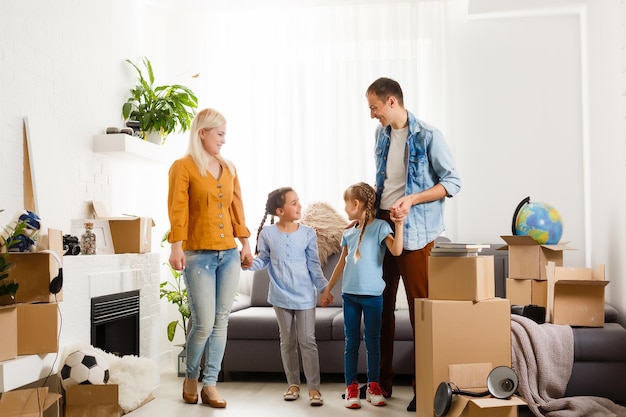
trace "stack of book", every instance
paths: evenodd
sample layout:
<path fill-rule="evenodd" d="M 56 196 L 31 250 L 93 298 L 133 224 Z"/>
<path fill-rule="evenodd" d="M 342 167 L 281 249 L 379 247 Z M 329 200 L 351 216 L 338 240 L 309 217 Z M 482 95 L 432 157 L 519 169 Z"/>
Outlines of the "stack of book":
<path fill-rule="evenodd" d="M 436 242 L 433 248 L 431 251 L 430 256 L 478 256 L 483 249 L 490 248 L 490 244 L 476 243 L 468 243 L 446 242 Z"/>

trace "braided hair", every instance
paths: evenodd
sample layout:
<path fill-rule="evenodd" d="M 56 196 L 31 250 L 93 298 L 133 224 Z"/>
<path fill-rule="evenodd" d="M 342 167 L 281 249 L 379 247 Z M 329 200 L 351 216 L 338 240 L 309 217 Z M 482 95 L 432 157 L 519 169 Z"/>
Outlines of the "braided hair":
<path fill-rule="evenodd" d="M 376 192 L 372 186 L 364 182 L 360 182 L 352 185 L 347 188 L 344 193 L 344 200 L 346 201 L 357 200 L 364 204 L 365 208 L 365 217 L 364 224 L 361 225 L 361 230 L 355 255 L 355 261 L 360 258 L 360 244 L 362 240 L 366 226 L 370 220 L 374 218 L 376 199 Z"/>
<path fill-rule="evenodd" d="M 265 207 L 265 212 L 262 220 L 257 232 L 257 241 L 255 249 L 255 255 L 258 255 L 258 238 L 268 216 L 271 216 L 270 220 L 270 224 L 274 224 L 274 217 L 276 214 L 276 210 L 283 207 L 285 204 L 285 197 L 287 193 L 294 191 L 292 187 L 281 187 L 270 192 L 268 195 Z"/>

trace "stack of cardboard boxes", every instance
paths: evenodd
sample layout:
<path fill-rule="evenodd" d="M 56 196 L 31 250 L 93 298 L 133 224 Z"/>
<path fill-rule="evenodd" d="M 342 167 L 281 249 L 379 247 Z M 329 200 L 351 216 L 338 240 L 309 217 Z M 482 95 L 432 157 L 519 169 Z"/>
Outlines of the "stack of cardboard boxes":
<path fill-rule="evenodd" d="M 482 256 L 478 253 L 470 254 L 459 253 L 460 256 L 430 256 L 429 261 L 429 299 L 415 299 L 416 385 L 417 417 L 433 417 L 435 392 L 441 382 L 454 382 L 461 390 L 486 391 L 487 377 L 490 371 L 497 366 L 511 366 L 510 304 L 508 300 L 495 297 L 494 270 L 493 256 Z M 506 401 L 487 397 L 478 398 L 455 395 L 448 417 L 474 417 L 487 416 L 510 417 L 517 416 L 517 407 L 525 403 L 516 396 Z"/>
<path fill-rule="evenodd" d="M 0 339 L 0 361 L 11 361 L 22 355 L 35 355 L 59 352 L 58 333 L 59 327 L 57 303 L 63 300 L 62 290 L 56 294 L 50 293 L 50 282 L 57 277 L 62 266 L 62 240 L 61 231 L 49 230 L 47 239 L 50 250 L 55 252 L 57 256 L 50 253 L 10 253 L 7 260 L 14 265 L 9 271 L 8 279 L 20 284 L 14 299 L 7 296 L 0 297 L 0 328 L 2 332 Z M 0 404 L 0 415 L 23 415 L 21 414 L 8 414 L 14 410 L 31 411 L 36 415 L 42 415 L 45 409 L 47 415 L 55 416 L 59 414 L 59 393 L 48 390 L 48 386 L 37 389 L 25 389 L 3 394 Z"/>
<path fill-rule="evenodd" d="M 56 294 L 51 292 L 50 283 L 59 276 L 63 260 L 62 231 L 49 230 L 46 244 L 57 256 L 47 252 L 25 253 L 9 253 L 8 259 L 13 265 L 9 272 L 9 279 L 20 285 L 14 298 L 0 297 L 0 328 L 3 332 L 0 338 L 0 361 L 11 361 L 23 355 L 38 355 L 59 352 L 59 316 L 58 303 L 63 300 L 63 288 Z M 118 403 L 118 386 L 113 384 L 103 385 L 73 385 L 63 397 L 58 375 L 49 378 L 24 385 L 17 389 L 3 393 L 0 397 L 0 416 L 15 417 L 57 417 L 61 416 L 70 417 L 92 415 L 121 416 L 122 411 Z M 4 391 L 4 382 L 0 387 L 0 391 Z M 61 404 L 62 397 L 65 403 Z"/>
<path fill-rule="evenodd" d="M 591 327 L 604 327 L 604 288 L 609 283 L 605 279 L 603 265 L 599 265 L 593 270 L 589 268 L 576 268 L 563 266 L 563 251 L 573 249 L 565 243 L 551 245 L 539 244 L 529 236 L 501 236 L 507 245 L 501 248 L 509 252 L 509 274 L 506 280 L 506 296 L 513 305 L 525 306 L 530 304 L 545 307 L 546 311 L 545 321 L 556 324 Z"/>

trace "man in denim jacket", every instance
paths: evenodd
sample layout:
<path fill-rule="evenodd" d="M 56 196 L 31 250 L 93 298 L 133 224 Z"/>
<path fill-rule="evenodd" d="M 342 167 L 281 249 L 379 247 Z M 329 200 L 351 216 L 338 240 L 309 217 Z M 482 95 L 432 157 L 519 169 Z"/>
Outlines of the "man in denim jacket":
<path fill-rule="evenodd" d="M 444 210 L 445 198 L 454 196 L 460 191 L 461 181 L 452 155 L 441 132 L 419 120 L 404 108 L 402 89 L 396 81 L 388 78 L 379 78 L 370 85 L 366 92 L 371 117 L 379 120 L 382 125 L 377 128 L 375 137 L 376 183 L 378 208 L 377 217 L 389 221 L 390 213 L 395 211 L 397 218 L 404 218 L 404 252 L 396 258 L 386 251 L 383 268 L 383 275 L 386 285 L 383 295 L 383 304 L 381 342 L 381 366 L 380 385 L 391 397 L 393 374 L 392 361 L 395 330 L 395 314 L 396 296 L 400 278 L 402 277 L 407 297 L 412 328 L 415 334 L 414 317 L 414 298 L 428 298 L 428 257 L 437 237 L 444 231 Z M 407 410 L 414 411 L 416 406 L 414 397 Z"/>

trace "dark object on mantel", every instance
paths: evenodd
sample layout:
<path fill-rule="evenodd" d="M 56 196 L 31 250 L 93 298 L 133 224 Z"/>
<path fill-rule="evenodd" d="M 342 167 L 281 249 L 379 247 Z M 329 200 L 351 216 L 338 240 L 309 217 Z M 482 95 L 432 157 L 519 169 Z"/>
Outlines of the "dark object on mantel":
<path fill-rule="evenodd" d="M 129 120 L 126 122 L 126 126 L 133 129 L 135 131 L 140 131 L 140 122 L 132 120 Z"/>
<path fill-rule="evenodd" d="M 63 243 L 64 255 L 80 255 L 80 246 L 78 238 L 68 234 L 63 235 Z"/>
<path fill-rule="evenodd" d="M 126 123 L 126 126 L 131 129 L 132 129 L 132 133 L 131 136 L 135 136 L 143 139 L 143 135 L 140 126 L 140 122 L 132 120 L 128 120 Z"/>

